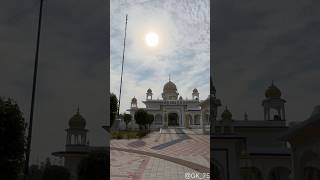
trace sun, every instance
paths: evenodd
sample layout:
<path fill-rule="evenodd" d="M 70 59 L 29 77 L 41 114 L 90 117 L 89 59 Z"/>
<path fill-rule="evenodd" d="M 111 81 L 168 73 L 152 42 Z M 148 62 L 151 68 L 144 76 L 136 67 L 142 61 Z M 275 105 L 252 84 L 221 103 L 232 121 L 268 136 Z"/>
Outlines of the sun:
<path fill-rule="evenodd" d="M 157 46 L 159 42 L 159 38 L 158 34 L 157 34 L 153 32 L 150 32 L 146 34 L 145 39 L 145 43 L 150 47 L 155 47 Z"/>

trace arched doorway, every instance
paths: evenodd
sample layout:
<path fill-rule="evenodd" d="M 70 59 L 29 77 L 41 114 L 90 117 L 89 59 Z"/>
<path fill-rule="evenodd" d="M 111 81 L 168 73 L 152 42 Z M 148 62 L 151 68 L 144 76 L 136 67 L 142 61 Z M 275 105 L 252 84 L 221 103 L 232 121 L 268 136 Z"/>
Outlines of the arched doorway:
<path fill-rule="evenodd" d="M 304 180 L 320 180 L 320 172 L 319 163 L 318 163 L 320 159 L 318 154 L 316 152 L 309 150 L 304 152 L 300 159 L 301 167 L 303 167 L 303 169 L 301 169 L 303 173 Z"/>
<path fill-rule="evenodd" d="M 320 180 L 320 170 L 314 167 L 308 167 L 304 168 L 304 180 Z"/>
<path fill-rule="evenodd" d="M 272 169 L 269 174 L 269 180 L 289 180 L 290 178 L 290 173 L 291 173 L 290 169 L 289 169 L 285 167 L 276 167 Z"/>
<path fill-rule="evenodd" d="M 212 176 L 211 179 L 218 180 L 224 180 L 226 179 L 225 176 L 223 168 L 218 162 L 213 159 L 209 159 L 211 160 L 210 165 L 211 169 L 213 166 L 213 173 L 214 171 L 213 175 L 210 176 Z"/>
<path fill-rule="evenodd" d="M 168 116 L 168 126 L 179 126 L 179 118 L 177 113 L 169 113 Z"/>
<path fill-rule="evenodd" d="M 197 113 L 194 117 L 194 125 L 200 125 L 200 115 L 198 114 Z"/>
<path fill-rule="evenodd" d="M 240 170 L 240 172 L 241 180 L 263 180 L 262 175 L 259 169 L 255 167 L 242 167 Z"/>

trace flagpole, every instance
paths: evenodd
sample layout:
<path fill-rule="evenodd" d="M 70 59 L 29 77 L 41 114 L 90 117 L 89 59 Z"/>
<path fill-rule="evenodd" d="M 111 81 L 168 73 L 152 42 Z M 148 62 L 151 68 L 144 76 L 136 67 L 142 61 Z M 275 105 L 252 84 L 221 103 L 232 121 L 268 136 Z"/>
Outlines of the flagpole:
<path fill-rule="evenodd" d="M 124 42 L 123 51 L 122 62 L 121 77 L 120 85 L 119 96 L 119 101 L 118 110 L 117 114 L 119 118 L 120 111 L 121 99 L 122 85 L 123 73 L 124 61 L 125 53 L 126 37 L 127 25 L 128 15 L 126 14 L 125 30 Z"/>
<path fill-rule="evenodd" d="M 42 18 L 43 0 L 40 0 L 40 5 L 38 22 L 37 37 L 36 45 L 35 60 L 34 64 L 33 81 L 32 92 L 31 103 L 30 112 L 28 129 L 27 144 L 26 154 L 24 168 L 24 179 L 26 180 L 27 178 L 28 173 L 29 169 L 29 163 L 31 148 L 32 132 L 33 120 L 34 108 L 35 100 L 36 88 L 37 78 L 38 64 L 39 54 L 40 40 L 41 30 Z"/>

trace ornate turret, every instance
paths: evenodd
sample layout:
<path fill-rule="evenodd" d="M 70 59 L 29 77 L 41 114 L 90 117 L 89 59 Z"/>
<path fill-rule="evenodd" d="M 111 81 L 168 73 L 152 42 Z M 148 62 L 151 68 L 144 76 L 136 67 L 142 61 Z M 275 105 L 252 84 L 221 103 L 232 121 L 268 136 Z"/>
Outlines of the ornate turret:
<path fill-rule="evenodd" d="M 227 107 L 227 105 L 224 111 L 221 116 L 222 118 L 222 127 L 221 131 L 223 134 L 227 134 L 234 133 L 234 128 L 232 122 L 232 114 Z"/>
<path fill-rule="evenodd" d="M 79 109 L 78 107 L 76 114 L 75 114 L 70 118 L 69 123 L 69 128 L 74 129 L 85 129 L 86 123 L 85 119 L 82 116 L 79 111 Z"/>
<path fill-rule="evenodd" d="M 199 93 L 197 89 L 195 87 L 193 90 L 192 96 L 193 100 L 199 100 Z"/>
<path fill-rule="evenodd" d="M 273 109 L 277 112 L 273 115 L 273 120 L 285 120 L 285 109 L 284 105 L 286 102 L 285 100 L 281 98 L 282 94 L 280 90 L 277 86 L 275 86 L 273 82 L 272 82 L 265 92 L 265 97 L 267 97 L 263 100 L 262 104 L 264 108 L 264 119 L 267 120 L 271 120 L 271 109 Z"/>
<path fill-rule="evenodd" d="M 138 108 L 137 104 L 137 100 L 134 96 L 131 101 L 131 108 Z"/>
<path fill-rule="evenodd" d="M 228 120 L 232 120 L 232 113 L 229 111 L 227 107 L 226 107 L 222 114 L 221 115 L 222 120 L 225 120 L 223 121 Z"/>
<path fill-rule="evenodd" d="M 248 115 L 246 111 L 244 114 L 244 120 L 247 121 L 248 121 Z"/>
<path fill-rule="evenodd" d="M 86 121 L 80 113 L 79 106 L 77 110 L 77 111 L 70 119 L 68 125 L 69 123 L 69 127 L 70 128 L 66 129 L 67 133 L 66 146 L 67 148 L 71 146 L 76 146 L 78 147 L 83 146 L 87 146 L 87 138 L 86 140 L 88 130 L 86 128 Z"/>
<path fill-rule="evenodd" d="M 153 94 L 151 89 L 149 88 L 147 91 L 146 96 L 146 100 L 150 100 L 148 99 L 152 100 L 152 96 Z"/>

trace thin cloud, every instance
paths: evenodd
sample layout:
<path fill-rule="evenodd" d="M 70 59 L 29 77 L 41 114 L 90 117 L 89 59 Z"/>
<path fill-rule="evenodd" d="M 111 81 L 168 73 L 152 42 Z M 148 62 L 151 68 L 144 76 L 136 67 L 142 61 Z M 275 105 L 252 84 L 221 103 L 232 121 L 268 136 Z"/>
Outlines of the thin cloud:
<path fill-rule="evenodd" d="M 209 93 L 209 37 L 209 1 L 205 0 L 197 1 L 137 1 L 117 1 L 113 0 L 111 3 L 111 74 L 111 90 L 118 95 L 120 79 L 122 45 L 124 34 L 124 26 L 125 14 L 129 15 L 127 40 L 128 44 L 126 51 L 123 89 L 121 107 L 121 112 L 129 108 L 131 100 L 134 96 L 138 98 L 139 106 L 143 108 L 142 100 L 144 100 L 146 91 L 149 87 L 153 90 L 154 98 L 161 98 L 162 88 L 168 80 L 169 73 L 176 84 L 180 95 L 191 98 L 192 89 L 197 87 L 203 98 L 206 98 Z M 143 37 L 148 30 L 159 32 L 160 42 L 158 49 L 152 50 L 148 49 L 143 42 Z"/>

